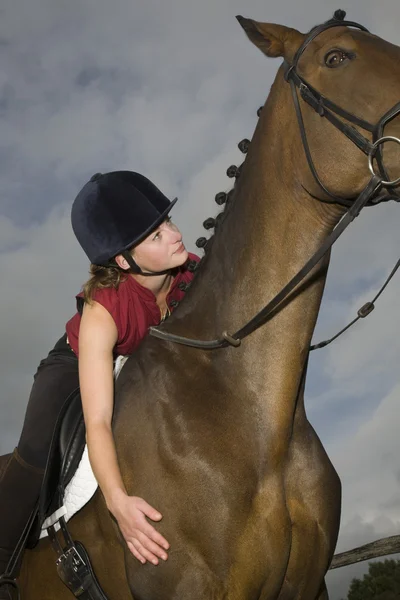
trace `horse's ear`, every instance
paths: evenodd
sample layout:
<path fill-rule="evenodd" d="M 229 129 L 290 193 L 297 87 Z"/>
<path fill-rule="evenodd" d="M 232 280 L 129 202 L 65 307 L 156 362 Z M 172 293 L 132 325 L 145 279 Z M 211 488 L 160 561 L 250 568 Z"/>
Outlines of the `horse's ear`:
<path fill-rule="evenodd" d="M 306 36 L 297 30 L 280 25 L 274 24 L 257 22 L 251 19 L 245 18 L 239 15 L 237 19 L 251 41 L 265 54 L 270 57 L 283 57 L 290 62 Z"/>

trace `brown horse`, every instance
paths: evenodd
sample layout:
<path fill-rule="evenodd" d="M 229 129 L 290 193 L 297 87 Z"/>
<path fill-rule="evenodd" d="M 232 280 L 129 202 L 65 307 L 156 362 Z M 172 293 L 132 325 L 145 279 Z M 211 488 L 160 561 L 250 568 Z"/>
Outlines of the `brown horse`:
<path fill-rule="evenodd" d="M 111 600 L 302 600 L 328 599 L 324 578 L 335 548 L 340 518 L 340 481 L 306 415 L 303 398 L 308 351 L 322 297 L 329 259 L 325 258 L 314 269 L 266 323 L 242 342 L 241 346 L 208 351 L 191 348 L 149 337 L 124 367 L 116 389 L 115 436 L 121 469 L 129 493 L 143 497 L 165 515 L 156 528 L 172 543 L 168 561 L 158 566 L 140 565 L 127 550 L 100 493 L 70 522 L 71 535 L 85 543 L 104 591 Z M 264 107 L 234 191 L 189 294 L 162 329 L 194 338 L 213 339 L 223 331 L 235 332 L 286 284 L 325 240 L 346 210 L 341 205 L 320 202 L 329 198 L 316 182 L 306 161 L 290 89 L 281 66 Z M 364 31 L 343 26 L 326 29 L 307 45 L 299 60 L 298 73 L 326 97 L 365 120 L 375 122 L 400 99 L 400 49 Z M 308 139 L 315 166 L 327 190 L 343 199 L 354 199 L 371 178 L 366 156 L 327 120 L 300 99 Z M 35 549 L 26 553 L 20 579 L 23 600 L 66 600 L 72 596 L 58 579 L 48 541 L 41 541 Z M 248 36 L 264 54 L 291 62 L 306 36 L 291 28 L 239 18 Z M 385 165 L 391 177 L 399 160 L 397 146 L 385 145 Z M 385 134 L 400 134 L 400 124 L 396 118 L 387 125 Z"/>

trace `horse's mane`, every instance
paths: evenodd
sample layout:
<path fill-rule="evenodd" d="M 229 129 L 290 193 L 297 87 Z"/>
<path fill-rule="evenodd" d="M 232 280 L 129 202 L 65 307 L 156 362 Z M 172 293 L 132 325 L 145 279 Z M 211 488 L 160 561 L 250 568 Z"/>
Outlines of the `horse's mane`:
<path fill-rule="evenodd" d="M 214 217 L 207 218 L 203 223 L 203 227 L 208 231 L 214 229 L 214 231 L 209 238 L 203 236 L 198 238 L 195 243 L 197 248 L 201 249 L 208 254 L 213 245 L 215 233 L 225 219 L 229 209 L 233 204 L 237 189 L 237 183 L 241 173 L 245 160 L 238 166 L 232 165 L 227 169 L 226 173 L 229 178 L 234 178 L 234 182 L 233 186 L 230 190 L 218 192 L 215 196 L 215 202 L 222 207 L 221 211 Z M 250 140 L 246 138 L 239 142 L 238 147 L 243 154 L 247 154 L 250 144 Z M 200 268 L 204 255 L 199 262 L 190 267 L 191 270 L 196 271 Z M 259 118 L 262 108 L 261 106 L 256 113 Z"/>

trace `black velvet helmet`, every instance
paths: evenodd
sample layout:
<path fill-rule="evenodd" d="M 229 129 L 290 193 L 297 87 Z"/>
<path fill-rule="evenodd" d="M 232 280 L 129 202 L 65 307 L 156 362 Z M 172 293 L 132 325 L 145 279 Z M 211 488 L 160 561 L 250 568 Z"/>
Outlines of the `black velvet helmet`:
<path fill-rule="evenodd" d="M 177 199 L 171 201 L 149 180 L 139 173 L 128 171 L 115 171 L 103 174 L 97 172 L 83 187 L 74 201 L 71 213 L 72 228 L 81 246 L 92 264 L 107 266 L 113 257 L 138 244 L 165 220 Z"/>

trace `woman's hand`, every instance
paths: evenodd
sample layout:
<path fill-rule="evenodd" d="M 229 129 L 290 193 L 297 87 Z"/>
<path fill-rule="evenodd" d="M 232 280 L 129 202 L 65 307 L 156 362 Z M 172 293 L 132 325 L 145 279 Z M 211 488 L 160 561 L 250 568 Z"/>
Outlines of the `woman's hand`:
<path fill-rule="evenodd" d="M 144 565 L 147 560 L 156 566 L 160 559 L 167 560 L 168 556 L 166 551 L 169 547 L 167 540 L 147 521 L 146 516 L 153 521 L 161 521 L 162 515 L 141 498 L 124 494 L 123 496 L 119 498 L 117 506 L 111 511 L 116 519 L 128 547 L 134 556 Z"/>

